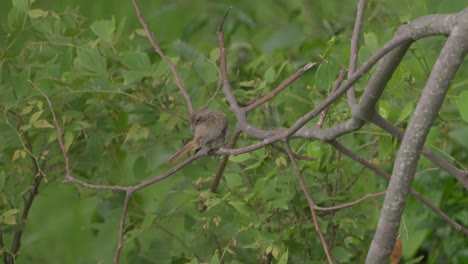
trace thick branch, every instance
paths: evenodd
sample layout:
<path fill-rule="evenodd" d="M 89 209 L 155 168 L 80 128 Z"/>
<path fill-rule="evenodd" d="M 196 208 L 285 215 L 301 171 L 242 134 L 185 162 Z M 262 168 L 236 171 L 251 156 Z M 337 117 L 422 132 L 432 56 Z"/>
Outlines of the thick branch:
<path fill-rule="evenodd" d="M 468 8 L 460 14 L 460 19 L 459 23 L 453 30 L 439 56 L 428 79 L 422 95 L 402 142 L 395 161 L 392 175 L 382 209 L 382 212 L 375 235 L 366 259 L 366 263 L 385 263 L 392 251 L 398 232 L 401 217 L 415 172 L 418 161 L 427 135 L 439 111 L 451 81 L 462 62 L 468 50 Z"/>

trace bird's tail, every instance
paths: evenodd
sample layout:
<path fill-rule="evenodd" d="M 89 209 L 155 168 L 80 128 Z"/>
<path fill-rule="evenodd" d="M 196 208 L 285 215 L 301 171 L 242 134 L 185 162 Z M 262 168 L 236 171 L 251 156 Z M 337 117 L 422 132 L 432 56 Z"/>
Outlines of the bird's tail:
<path fill-rule="evenodd" d="M 192 140 L 184 146 L 181 150 L 176 153 L 168 160 L 168 164 L 170 164 L 176 161 L 182 157 L 183 155 L 187 154 L 187 153 L 195 148 L 195 144 L 196 145 L 194 140 Z"/>

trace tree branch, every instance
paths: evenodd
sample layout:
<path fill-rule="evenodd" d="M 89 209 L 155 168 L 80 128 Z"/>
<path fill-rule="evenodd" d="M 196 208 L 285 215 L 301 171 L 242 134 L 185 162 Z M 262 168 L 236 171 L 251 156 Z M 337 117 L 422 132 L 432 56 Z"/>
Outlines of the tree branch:
<path fill-rule="evenodd" d="M 328 263 L 333 264 L 333 259 L 330 252 L 329 248 L 320 228 L 320 225 L 318 221 L 317 216 L 315 211 L 316 205 L 307 189 L 306 184 L 303 178 L 293 153 L 291 149 L 288 141 L 284 141 L 285 148 L 288 154 L 290 160 L 295 172 L 297 178 L 305 196 L 307 200 L 315 228 L 319 236 L 322 243 L 323 248 L 327 257 Z"/>
<path fill-rule="evenodd" d="M 440 109 L 451 81 L 461 64 L 468 50 L 468 8 L 460 14 L 462 16 L 458 24 L 454 27 L 435 64 L 425 86 L 420 100 L 403 138 L 402 142 L 395 161 L 392 174 L 379 221 L 377 229 L 366 259 L 366 263 L 382 263 L 388 260 L 393 248 L 398 233 L 401 217 L 415 172 L 418 161 L 427 135 Z"/>

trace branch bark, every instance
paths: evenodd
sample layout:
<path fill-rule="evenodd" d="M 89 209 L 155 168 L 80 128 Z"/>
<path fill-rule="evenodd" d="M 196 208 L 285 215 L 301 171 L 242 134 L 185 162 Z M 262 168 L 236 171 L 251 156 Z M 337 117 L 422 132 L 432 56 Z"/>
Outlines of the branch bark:
<path fill-rule="evenodd" d="M 416 171 L 416 167 L 426 138 L 433 123 L 436 118 L 444 99 L 450 84 L 468 51 L 468 8 L 457 15 L 459 19 L 442 50 L 434 66 L 425 86 L 420 100 L 417 106 L 408 128 L 405 133 L 393 167 L 393 171 L 374 238 L 372 242 L 366 259 L 366 263 L 386 263 L 391 253 L 397 237 L 401 218 L 414 175 Z"/>

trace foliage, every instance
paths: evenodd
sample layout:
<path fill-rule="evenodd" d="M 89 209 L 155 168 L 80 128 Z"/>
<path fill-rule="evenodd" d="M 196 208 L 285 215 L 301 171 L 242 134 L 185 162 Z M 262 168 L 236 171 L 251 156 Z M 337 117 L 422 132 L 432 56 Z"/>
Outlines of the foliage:
<path fill-rule="evenodd" d="M 58 144 L 51 114 L 41 90 L 50 98 L 63 130 L 75 177 L 97 184 L 131 185 L 168 170 L 167 159 L 190 138 L 187 122 L 187 109 L 168 67 L 153 51 L 137 19 L 130 1 L 120 3 L 81 1 L 71 7 L 25 0 L 13 0 L 11 5 L 1 11 L 0 82 L 1 129 L 0 164 L 0 233 L 3 239 L 0 256 L 8 255 L 15 232 L 23 231 L 19 263 L 110 263 L 115 252 L 123 193 L 93 190 L 70 184 L 62 184 L 64 163 Z M 256 263 L 272 258 L 279 263 L 321 263 L 325 256 L 310 216 L 307 204 L 286 155 L 266 148 L 231 158 L 218 193 L 208 191 L 219 161 L 212 157 L 198 160 L 166 180 L 138 192 L 131 201 L 122 260 L 127 263 L 218 263 L 218 256 L 222 255 L 225 263 Z M 346 67 L 354 17 L 354 4 L 341 4 L 337 1 L 318 1 L 314 4 L 296 1 L 239 1 L 226 22 L 229 69 L 237 98 L 243 105 L 268 92 L 306 63 L 314 60 L 321 65 L 296 81 L 281 95 L 249 115 L 249 120 L 264 127 L 284 127 L 324 99 L 340 69 Z M 216 27 L 230 2 L 192 1 L 153 1 L 141 3 L 144 14 L 165 53 L 176 66 L 196 106 L 201 107 L 219 90 L 218 49 L 216 38 Z M 320 142 L 297 140 L 291 143 L 295 152 L 317 158 L 317 161 L 302 161 L 299 165 L 310 191 L 318 205 L 325 207 L 344 203 L 385 189 L 387 182 Z M 463 236 L 451 228 L 418 201 L 410 197 L 405 212 L 405 224 L 402 230 L 404 256 L 407 261 L 426 254 L 429 263 L 441 262 L 462 263 L 468 255 Z M 379 103 L 379 113 L 403 129 L 410 119 L 426 78 L 443 42 L 441 38 L 424 40 L 412 47 L 412 56 L 406 57 Z M 380 212 L 381 198 L 376 198 L 337 212 L 319 214 L 321 226 L 337 262 L 363 263 Z M 390 38 L 400 23 L 433 12 L 454 12 L 464 7 L 461 1 L 412 1 L 369 1 L 364 26 L 360 62 L 366 59 Z M 425 145 L 462 167 L 468 167 L 466 139 L 468 116 L 465 75 L 458 74 L 441 113 Z M 422 158 L 414 187 L 462 225 L 468 226 L 467 196 L 455 179 Z M 342 138 L 342 143 L 389 172 L 399 142 L 372 126 L 365 126 L 362 130 Z M 39 175 L 45 175 L 26 221 L 21 220 L 35 180 Z M 330 109 L 328 124 L 334 124 L 349 116 L 344 101 Z M 233 128 L 235 122 L 222 95 L 217 95 L 209 107 L 224 109 Z M 241 138 L 238 147 L 255 141 L 250 138 Z M 358 95 L 365 88 L 363 79 L 356 87 Z M 209 208 L 203 213 L 197 211 L 202 202 Z"/>

